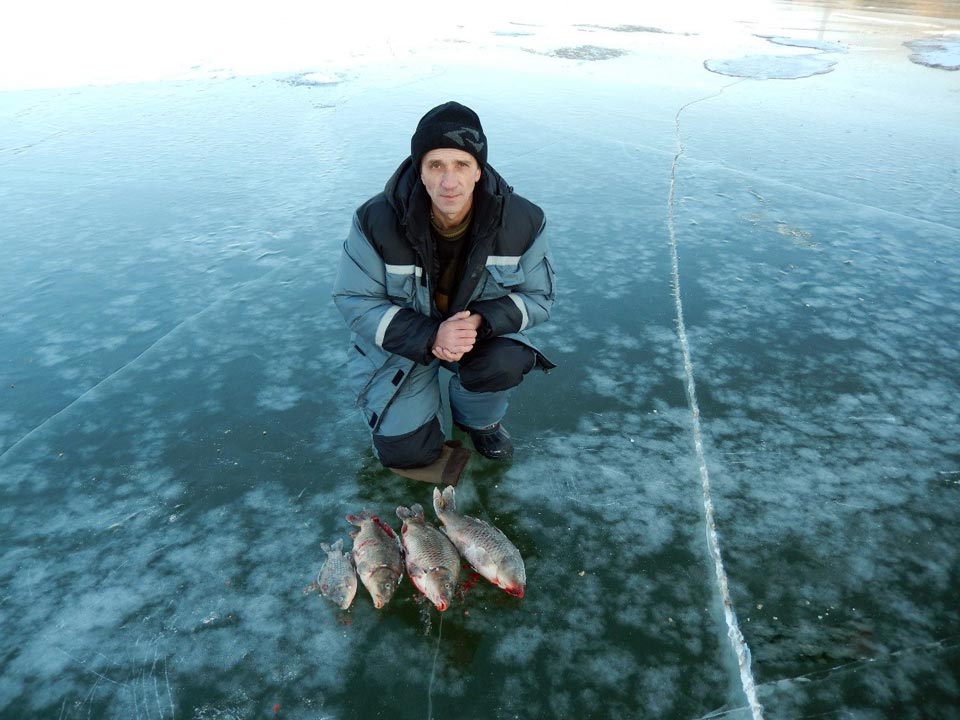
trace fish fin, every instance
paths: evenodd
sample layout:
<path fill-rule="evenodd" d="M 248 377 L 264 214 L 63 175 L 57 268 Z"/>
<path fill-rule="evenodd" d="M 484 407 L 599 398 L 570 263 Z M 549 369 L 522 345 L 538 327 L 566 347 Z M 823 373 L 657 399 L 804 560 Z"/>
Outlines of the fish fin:
<path fill-rule="evenodd" d="M 456 509 L 455 491 L 453 486 L 449 486 L 443 489 L 442 497 L 446 509 L 451 512 L 455 512 L 457 508 Z"/>
<path fill-rule="evenodd" d="M 404 521 L 413 516 L 412 510 L 404 506 L 397 506 L 396 513 L 398 518 Z"/>
<path fill-rule="evenodd" d="M 372 520 L 391 538 L 396 539 L 397 537 L 396 532 L 388 524 L 383 521 L 378 517 L 371 515 Z"/>
<path fill-rule="evenodd" d="M 411 505 L 410 510 L 414 518 L 417 518 L 424 521 L 424 511 L 423 507 L 418 503 L 414 503 L 416 504 Z"/>
<path fill-rule="evenodd" d="M 471 550 L 471 563 L 475 570 L 479 571 L 481 566 L 485 565 L 487 560 L 490 556 L 489 554 L 482 546 L 476 545 Z"/>

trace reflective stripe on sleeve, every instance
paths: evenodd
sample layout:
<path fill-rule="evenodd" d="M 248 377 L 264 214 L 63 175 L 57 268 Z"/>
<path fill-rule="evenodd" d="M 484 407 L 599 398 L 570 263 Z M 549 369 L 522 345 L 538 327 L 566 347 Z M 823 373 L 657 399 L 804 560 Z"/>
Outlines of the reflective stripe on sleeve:
<path fill-rule="evenodd" d="M 519 264 L 521 256 L 488 256 L 486 262 L 486 266 L 515 266 Z"/>
<path fill-rule="evenodd" d="M 522 322 L 519 331 L 523 331 L 527 326 L 529 322 L 529 318 L 525 304 L 522 299 L 522 298 L 515 294 L 512 293 L 506 296 L 515 303 L 522 315 Z"/>
<path fill-rule="evenodd" d="M 397 265 L 385 264 L 386 273 L 398 275 L 413 275 L 419 278 L 422 274 L 422 268 L 412 264 L 408 265 Z"/>
<path fill-rule="evenodd" d="M 402 309 L 398 306 L 393 306 L 385 312 L 378 325 L 376 332 L 375 341 L 376 345 L 382 348 L 387 329 L 394 316 Z"/>

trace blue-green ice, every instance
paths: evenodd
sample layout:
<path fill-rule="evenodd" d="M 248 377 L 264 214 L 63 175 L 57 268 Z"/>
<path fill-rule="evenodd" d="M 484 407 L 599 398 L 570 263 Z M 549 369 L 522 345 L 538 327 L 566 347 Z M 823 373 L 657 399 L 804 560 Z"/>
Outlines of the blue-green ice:
<path fill-rule="evenodd" d="M 122 720 L 644 718 L 960 718 L 960 107 L 960 4 L 797 3 L 756 0 L 729 9 L 586 7 L 534 13 L 504 3 L 411 27 L 381 16 L 368 34 L 350 17 L 286 5 L 257 19 L 226 6 L 203 20 L 115 16 L 119 34 L 84 43 L 80 10 L 47 25 L 39 11 L 4 43 L 38 55 L 0 74 L 0 717 Z M 325 557 L 319 543 L 349 538 L 344 515 L 366 508 L 389 520 L 398 505 L 429 504 L 430 488 L 378 469 L 362 421 L 341 381 L 348 332 L 329 295 L 353 209 L 380 188 L 409 150 L 409 136 L 424 111 L 451 98 L 477 109 L 490 141 L 490 161 L 518 191 L 545 208 L 559 283 L 554 318 L 530 334 L 559 368 L 523 382 L 506 421 L 518 447 L 512 466 L 473 459 L 456 494 L 462 510 L 500 526 L 525 557 L 528 585 L 522 601 L 484 583 L 469 586 L 442 616 L 404 582 L 390 606 L 376 611 L 362 588 L 346 613 L 308 590 Z"/>

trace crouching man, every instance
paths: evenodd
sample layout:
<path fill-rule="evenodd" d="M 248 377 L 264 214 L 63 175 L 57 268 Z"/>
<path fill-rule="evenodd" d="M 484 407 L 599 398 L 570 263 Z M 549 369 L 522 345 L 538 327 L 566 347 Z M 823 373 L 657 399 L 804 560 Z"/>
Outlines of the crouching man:
<path fill-rule="evenodd" d="M 477 114 L 457 102 L 448 102 L 425 113 L 411 139 L 411 156 L 402 162 L 382 191 L 359 207 L 344 245 L 333 296 L 351 331 L 348 364 L 349 381 L 355 386 L 379 462 L 402 476 L 428 482 L 456 484 L 470 452 L 445 440 L 441 425 L 440 366 L 453 372 L 448 388 L 453 422 L 469 435 L 477 452 L 496 461 L 512 459 L 512 440 L 503 425 L 510 393 L 534 366 L 546 371 L 555 366 L 526 339 L 522 331 L 547 320 L 556 295 L 542 209 L 516 193 L 487 162 L 487 141 Z"/>

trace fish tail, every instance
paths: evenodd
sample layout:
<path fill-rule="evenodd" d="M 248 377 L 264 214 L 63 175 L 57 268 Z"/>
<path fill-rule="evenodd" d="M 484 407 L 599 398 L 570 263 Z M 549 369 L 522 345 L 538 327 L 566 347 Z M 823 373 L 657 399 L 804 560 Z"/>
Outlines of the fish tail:
<path fill-rule="evenodd" d="M 359 526 L 361 525 L 363 521 L 373 518 L 373 514 L 369 511 L 364 509 L 359 513 L 355 515 L 353 514 L 349 514 L 345 515 L 346 521 L 354 525 Z"/>
<path fill-rule="evenodd" d="M 329 546 L 328 550 L 332 550 L 338 552 L 342 552 L 343 546 L 343 539 L 339 538 L 330 546 Z"/>
<path fill-rule="evenodd" d="M 456 511 L 455 492 L 453 486 L 448 486 L 441 492 L 438 488 L 434 488 L 433 495 L 433 501 L 434 509 L 439 518 L 442 513 Z"/>
<path fill-rule="evenodd" d="M 327 553 L 330 553 L 333 549 L 329 544 L 322 542 L 321 541 L 320 546 L 323 551 Z M 339 541 L 341 545 L 342 547 L 342 540 Z"/>

